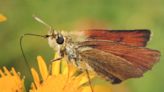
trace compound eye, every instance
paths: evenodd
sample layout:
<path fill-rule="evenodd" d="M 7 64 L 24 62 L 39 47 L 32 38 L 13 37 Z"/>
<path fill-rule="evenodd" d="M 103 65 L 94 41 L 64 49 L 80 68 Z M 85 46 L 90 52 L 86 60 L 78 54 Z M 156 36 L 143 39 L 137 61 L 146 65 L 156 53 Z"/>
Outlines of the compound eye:
<path fill-rule="evenodd" d="M 59 44 L 63 44 L 64 43 L 64 39 L 63 36 L 57 36 L 56 42 Z"/>

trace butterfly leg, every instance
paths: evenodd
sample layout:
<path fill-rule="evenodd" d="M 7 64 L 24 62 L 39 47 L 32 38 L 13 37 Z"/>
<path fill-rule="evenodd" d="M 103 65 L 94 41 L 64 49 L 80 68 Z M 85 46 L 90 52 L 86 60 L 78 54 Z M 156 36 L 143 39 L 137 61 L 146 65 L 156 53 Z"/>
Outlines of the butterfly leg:
<path fill-rule="evenodd" d="M 52 73 L 51 69 L 52 71 L 52 64 L 53 62 L 61 60 L 63 57 L 58 57 L 60 58 L 56 58 L 49 61 L 51 61 L 49 65 L 49 73 L 51 74 Z"/>
<path fill-rule="evenodd" d="M 54 62 L 62 59 L 62 57 L 54 59 L 52 59 L 51 62 Z"/>
<path fill-rule="evenodd" d="M 89 75 L 89 71 L 86 69 L 85 69 L 89 83 L 91 90 L 91 92 L 94 92 L 93 87 L 91 83 L 91 79 Z"/>

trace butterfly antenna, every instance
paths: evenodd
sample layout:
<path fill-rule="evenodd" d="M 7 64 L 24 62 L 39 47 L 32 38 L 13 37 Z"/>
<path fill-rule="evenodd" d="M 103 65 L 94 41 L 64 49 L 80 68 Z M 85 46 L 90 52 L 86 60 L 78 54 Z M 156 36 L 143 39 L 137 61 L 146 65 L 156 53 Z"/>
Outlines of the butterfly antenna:
<path fill-rule="evenodd" d="M 19 44 L 20 42 L 20 48 L 25 62 L 28 68 L 30 74 L 32 75 L 29 62 L 28 61 L 24 52 L 22 42 L 23 42 L 23 38 L 26 36 L 36 36 L 46 38 L 50 36 L 48 35 L 41 35 L 35 34 L 27 33 L 23 35 L 20 37 Z"/>
<path fill-rule="evenodd" d="M 38 17 L 34 15 L 33 14 L 33 18 L 40 23 L 44 25 L 48 28 L 51 29 L 53 27 L 51 26 L 42 20 Z"/>

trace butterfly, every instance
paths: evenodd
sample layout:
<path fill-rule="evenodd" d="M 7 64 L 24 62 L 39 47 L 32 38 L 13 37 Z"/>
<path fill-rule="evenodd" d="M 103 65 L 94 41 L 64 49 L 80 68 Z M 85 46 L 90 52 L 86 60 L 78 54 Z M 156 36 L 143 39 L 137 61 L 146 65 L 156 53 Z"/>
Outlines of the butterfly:
<path fill-rule="evenodd" d="M 105 79 L 112 82 L 114 84 L 119 83 L 124 80 L 131 78 L 141 77 L 146 71 L 151 69 L 154 64 L 159 61 L 160 53 L 159 51 L 150 49 L 145 47 L 150 38 L 150 30 L 145 29 L 127 30 L 114 30 L 94 29 L 89 29 L 91 30 L 87 30 L 81 31 L 76 33 L 76 32 L 66 34 L 62 34 L 62 33 L 50 30 L 49 34 L 48 35 L 48 40 L 50 47 L 51 47 L 58 50 L 60 57 L 61 58 L 65 56 L 67 56 L 70 62 L 74 63 L 76 66 L 80 68 L 81 64 L 85 64 L 99 75 L 103 77 Z M 79 34 L 75 36 L 75 34 Z M 69 35 L 72 34 L 73 36 Z"/>
<path fill-rule="evenodd" d="M 45 25 L 49 28 L 48 34 L 46 35 L 41 36 L 42 37 L 46 38 L 48 41 L 49 46 L 57 51 L 60 57 L 51 61 L 54 61 L 62 59 L 63 57 L 67 57 L 70 63 L 74 64 L 76 66 L 80 69 L 85 70 L 89 70 L 93 71 L 103 78 L 108 81 L 111 81 L 111 83 L 116 84 L 120 83 L 125 80 L 132 78 L 142 77 L 144 73 L 149 70 L 152 69 L 153 65 L 159 61 L 160 57 L 160 51 L 156 50 L 153 50 L 145 47 L 150 38 L 151 32 L 150 30 L 146 29 L 124 30 L 117 30 L 95 29 L 91 29 L 79 31 L 65 32 L 57 31 L 43 21 L 37 17 L 34 17 L 36 20 Z M 40 36 L 39 34 L 34 36 Z M 29 35 L 33 35 L 31 34 L 26 34 Z"/>

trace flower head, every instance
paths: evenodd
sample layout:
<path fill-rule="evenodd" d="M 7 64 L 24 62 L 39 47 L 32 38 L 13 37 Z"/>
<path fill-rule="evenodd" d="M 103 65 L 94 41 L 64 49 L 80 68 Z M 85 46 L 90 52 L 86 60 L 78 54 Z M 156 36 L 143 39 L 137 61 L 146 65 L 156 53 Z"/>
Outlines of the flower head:
<path fill-rule="evenodd" d="M 0 92 L 23 92 L 24 88 L 24 80 L 20 78 L 20 75 L 16 72 L 14 68 L 11 68 L 11 72 L 9 72 L 9 70 L 5 67 L 3 67 L 4 73 L 0 68 L 0 77 L 1 75 L 0 80 Z"/>
<path fill-rule="evenodd" d="M 60 61 L 56 61 L 49 65 L 52 66 L 50 70 L 48 72 L 47 64 L 46 66 L 45 62 L 41 56 L 38 56 L 37 59 L 39 67 L 41 78 L 42 76 L 42 81 L 39 77 L 39 74 L 37 72 L 34 68 L 31 69 L 34 81 L 34 83 L 32 83 L 32 87 L 30 91 L 33 92 L 91 92 L 91 90 L 90 86 L 88 82 L 88 79 L 85 72 L 79 73 L 77 68 L 71 64 L 67 64 L 67 62 L 65 58 Z M 104 86 L 99 85 L 95 85 L 93 88 L 96 90 L 93 92 L 103 92 L 101 91 L 95 91 L 97 90 L 101 90 L 103 87 L 103 89 L 109 91 L 107 92 L 111 92 L 111 88 L 109 86 L 107 87 L 103 85 Z M 94 78 L 94 74 L 92 73 L 90 73 L 91 79 Z"/>

